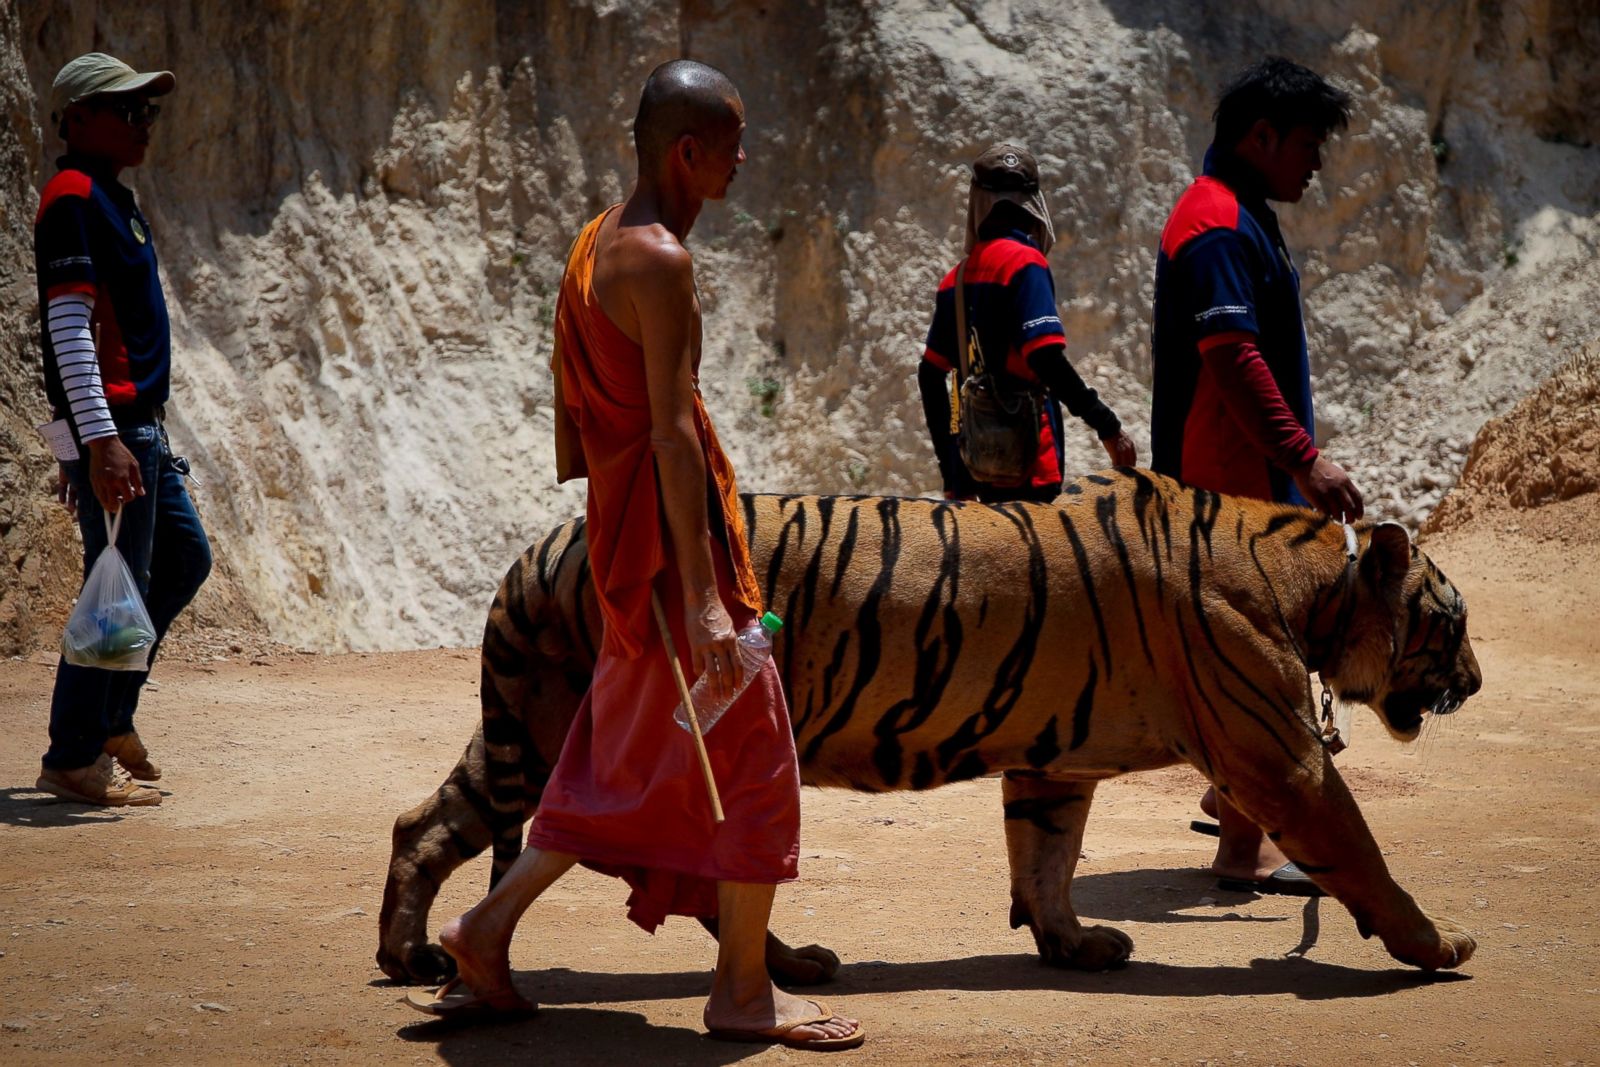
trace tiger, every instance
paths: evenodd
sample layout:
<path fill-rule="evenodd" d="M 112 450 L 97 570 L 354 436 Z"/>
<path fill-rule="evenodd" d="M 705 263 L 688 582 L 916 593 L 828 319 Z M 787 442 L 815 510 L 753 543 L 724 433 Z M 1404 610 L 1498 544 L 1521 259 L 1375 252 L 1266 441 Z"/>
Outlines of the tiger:
<path fill-rule="evenodd" d="M 1477 943 L 1460 924 L 1426 914 L 1396 882 L 1326 746 L 1312 695 L 1312 672 L 1343 701 L 1369 705 L 1396 740 L 1415 740 L 1426 717 L 1451 713 L 1482 686 L 1461 595 L 1398 523 L 1344 524 L 1303 508 L 1215 494 L 1141 469 L 1119 468 L 1074 479 L 1052 503 L 985 504 L 883 496 L 742 495 L 741 508 L 764 601 L 786 621 L 772 649 L 789 704 L 802 781 L 869 792 L 926 788 L 999 774 L 1011 881 L 1010 927 L 1028 927 L 1046 964 L 1096 971 L 1124 964 L 1134 945 L 1122 930 L 1079 922 L 1069 892 L 1097 782 L 1188 761 L 1251 820 L 1396 959 L 1430 971 L 1465 964 Z M 397 818 L 380 919 L 379 967 L 396 982 L 439 982 L 453 974 L 453 961 L 426 937 L 428 913 L 441 883 L 464 861 L 493 846 L 491 885 L 510 867 L 591 677 L 602 629 L 581 518 L 552 529 L 509 567 L 488 614 L 481 651 L 481 721 L 461 759 L 434 795 Z M 839 958 L 821 945 L 792 948 L 769 932 L 766 961 L 775 978 L 797 984 L 831 979 Z"/>

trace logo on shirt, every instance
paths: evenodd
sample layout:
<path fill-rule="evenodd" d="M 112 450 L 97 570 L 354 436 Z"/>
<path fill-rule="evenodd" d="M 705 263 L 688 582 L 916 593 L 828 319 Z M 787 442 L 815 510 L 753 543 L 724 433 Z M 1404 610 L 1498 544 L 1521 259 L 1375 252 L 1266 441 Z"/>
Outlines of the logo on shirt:
<path fill-rule="evenodd" d="M 138 218 L 132 218 L 129 222 L 131 233 L 140 245 L 146 244 L 148 239 L 145 231 Z"/>
<path fill-rule="evenodd" d="M 1242 315 L 1250 313 L 1250 307 L 1243 305 L 1218 305 L 1194 315 L 1196 323 L 1202 323 L 1212 318 L 1222 315 Z"/>

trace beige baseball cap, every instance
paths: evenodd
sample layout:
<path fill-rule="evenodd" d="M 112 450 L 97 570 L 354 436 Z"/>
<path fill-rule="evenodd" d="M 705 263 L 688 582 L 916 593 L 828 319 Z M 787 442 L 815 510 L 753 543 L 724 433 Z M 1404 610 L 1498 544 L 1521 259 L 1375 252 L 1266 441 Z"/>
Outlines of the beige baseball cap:
<path fill-rule="evenodd" d="M 54 80 L 51 96 L 52 114 L 59 117 L 67 106 L 99 94 L 142 91 L 151 96 L 165 95 L 175 90 L 175 77 L 170 71 L 138 72 L 122 61 L 101 52 L 91 52 L 73 59 L 62 68 Z"/>

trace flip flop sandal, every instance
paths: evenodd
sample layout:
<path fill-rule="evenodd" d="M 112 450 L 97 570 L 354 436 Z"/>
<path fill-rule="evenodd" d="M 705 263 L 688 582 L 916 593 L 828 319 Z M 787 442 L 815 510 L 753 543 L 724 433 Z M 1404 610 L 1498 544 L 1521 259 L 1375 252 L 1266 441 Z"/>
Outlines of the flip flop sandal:
<path fill-rule="evenodd" d="M 1314 881 L 1292 862 L 1288 862 L 1265 878 L 1256 880 L 1219 877 L 1217 884 L 1218 889 L 1226 891 L 1254 893 L 1262 895 L 1282 895 L 1312 897 L 1319 897 L 1328 895 Z"/>
<path fill-rule="evenodd" d="M 861 1046 L 865 1037 L 864 1028 L 858 1025 L 854 1033 L 844 1037 L 810 1039 L 793 1035 L 793 1031 L 800 1027 L 828 1022 L 836 1017 L 824 1004 L 815 1001 L 819 1015 L 756 1031 L 724 1029 L 710 1029 L 707 1034 L 711 1039 L 732 1042 L 782 1045 L 788 1048 L 819 1051 L 837 1051 L 851 1049 Z"/>
<path fill-rule="evenodd" d="M 527 1017 L 537 1012 L 537 1006 L 524 998 L 513 989 L 505 989 L 486 994 L 476 994 L 457 978 L 451 980 L 434 992 L 415 990 L 408 992 L 403 1001 L 412 1008 L 440 1020 L 473 1021 L 508 1020 Z"/>

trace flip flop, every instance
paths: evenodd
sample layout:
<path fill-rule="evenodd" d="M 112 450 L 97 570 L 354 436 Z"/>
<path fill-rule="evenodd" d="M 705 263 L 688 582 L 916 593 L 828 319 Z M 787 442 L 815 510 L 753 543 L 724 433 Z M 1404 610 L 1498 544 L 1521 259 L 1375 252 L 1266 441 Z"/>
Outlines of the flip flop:
<path fill-rule="evenodd" d="M 1262 895 L 1281 895 L 1319 897 L 1328 895 L 1314 881 L 1292 862 L 1287 862 L 1266 878 L 1253 880 L 1222 877 L 1217 882 L 1218 890 L 1254 893 Z"/>
<path fill-rule="evenodd" d="M 462 983 L 461 979 L 455 977 L 432 993 L 416 990 L 408 992 L 403 1001 L 411 1007 L 440 1020 L 469 1021 L 507 1020 L 527 1017 L 537 1011 L 537 1006 L 524 998 L 512 988 L 501 989 L 488 994 L 477 994 Z"/>
<path fill-rule="evenodd" d="M 1220 837 L 1220 828 L 1218 824 L 1201 820 L 1192 820 L 1188 827 L 1193 831 L 1205 835 L 1216 837 Z"/>
<path fill-rule="evenodd" d="M 794 1036 L 792 1032 L 799 1027 L 827 1022 L 836 1017 L 823 1003 L 814 1001 L 820 1014 L 757 1031 L 722 1029 L 709 1029 L 708 1034 L 712 1039 L 733 1042 L 783 1045 L 788 1048 L 819 1051 L 837 1051 L 851 1049 L 861 1046 L 865 1037 L 864 1028 L 858 1025 L 854 1033 L 844 1037 L 810 1039 Z"/>

